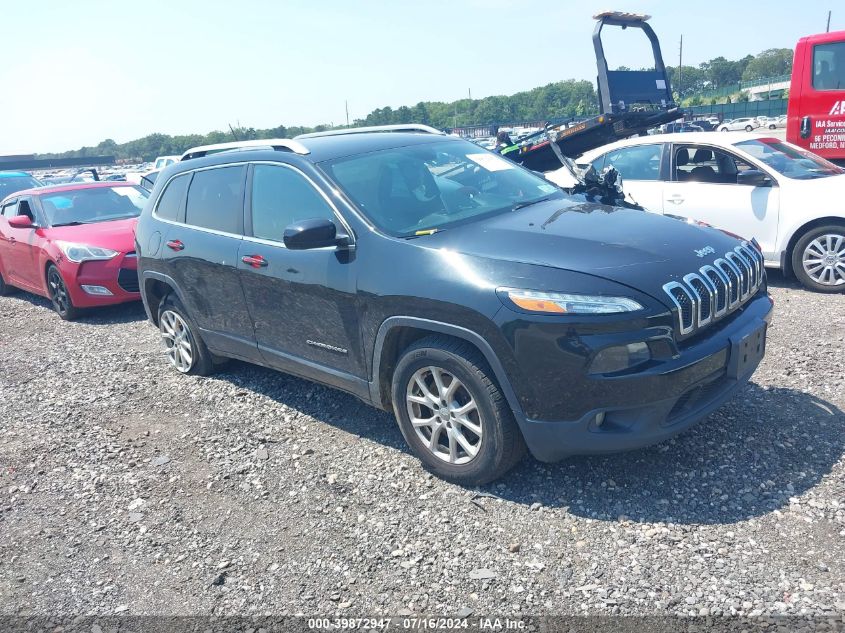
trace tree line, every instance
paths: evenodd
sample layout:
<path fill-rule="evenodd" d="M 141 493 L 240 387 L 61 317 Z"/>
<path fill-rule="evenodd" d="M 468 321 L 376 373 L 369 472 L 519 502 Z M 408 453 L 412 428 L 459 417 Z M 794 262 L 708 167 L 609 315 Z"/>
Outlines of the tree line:
<path fill-rule="evenodd" d="M 490 96 L 480 99 L 462 99 L 450 102 L 420 102 L 413 106 L 402 106 L 394 109 L 390 106 L 375 109 L 363 118 L 354 120 L 353 126 L 416 123 L 421 123 L 444 129 L 456 127 L 526 121 L 543 121 L 597 114 L 597 96 L 595 88 L 590 81 L 568 79 L 511 95 Z M 122 161 L 152 161 L 158 156 L 180 154 L 190 147 L 236 140 L 291 137 L 299 134 L 332 129 L 327 124 L 310 127 L 281 125 L 266 129 L 247 127 L 232 128 L 228 131 L 214 131 L 207 134 L 169 135 L 156 133 L 122 144 L 108 138 L 95 146 L 88 146 L 65 152 L 46 154 L 42 157 L 79 157 L 111 155 Z M 682 66 L 680 86 L 678 84 L 678 67 L 667 67 L 667 73 L 679 101 L 712 90 L 735 85 L 742 81 L 791 73 L 792 49 L 769 49 L 759 54 L 732 61 L 720 56 L 696 66 Z"/>

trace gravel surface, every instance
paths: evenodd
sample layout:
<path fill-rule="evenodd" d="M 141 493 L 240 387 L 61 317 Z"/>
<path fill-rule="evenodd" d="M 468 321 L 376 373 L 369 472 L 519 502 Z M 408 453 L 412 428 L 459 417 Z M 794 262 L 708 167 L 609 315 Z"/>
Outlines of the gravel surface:
<path fill-rule="evenodd" d="M 20 293 L 0 301 L 0 613 L 159 614 L 519 614 L 845 614 L 845 309 L 845 297 L 809 293 L 772 273 L 775 313 L 766 359 L 747 388 L 696 428 L 660 446 L 621 455 L 572 459 L 553 466 L 527 459 L 502 481 L 476 491 L 432 478 L 408 452 L 392 417 L 339 392 L 262 368 L 233 362 L 213 378 L 182 377 L 168 367 L 139 303 L 101 311 L 73 323 L 62 323 L 44 300 Z"/>

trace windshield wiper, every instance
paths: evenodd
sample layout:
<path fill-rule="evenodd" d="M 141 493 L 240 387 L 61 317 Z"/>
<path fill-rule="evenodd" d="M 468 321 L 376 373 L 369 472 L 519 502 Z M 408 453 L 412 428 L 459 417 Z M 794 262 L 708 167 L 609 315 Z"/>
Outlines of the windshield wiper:
<path fill-rule="evenodd" d="M 75 221 L 63 223 L 55 224 L 50 225 L 54 228 L 56 227 L 75 226 L 81 225 L 88 224 L 88 222 Z"/>
<path fill-rule="evenodd" d="M 536 204 L 550 200 L 556 195 L 551 193 L 551 195 L 540 198 L 532 201 L 528 201 L 515 204 L 512 208 L 512 212 L 535 204 Z"/>

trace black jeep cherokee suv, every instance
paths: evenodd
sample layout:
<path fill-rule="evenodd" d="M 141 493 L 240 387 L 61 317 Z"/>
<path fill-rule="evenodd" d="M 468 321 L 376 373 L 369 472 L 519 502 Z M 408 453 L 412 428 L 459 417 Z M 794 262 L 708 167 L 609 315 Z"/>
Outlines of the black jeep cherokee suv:
<path fill-rule="evenodd" d="M 406 441 L 428 468 L 446 479 L 473 486 L 495 479 L 512 467 L 528 448 L 538 460 L 553 461 L 575 454 L 612 452 L 652 444 L 681 432 L 722 404 L 748 380 L 762 358 L 772 308 L 759 249 L 717 230 L 634 210 L 607 207 L 570 196 L 542 178 L 469 142 L 432 132 L 391 130 L 319 135 L 252 143 L 252 147 L 209 146 L 192 150 L 160 176 L 137 227 L 138 266 L 144 304 L 173 366 L 182 373 L 207 374 L 227 356 L 263 365 L 337 387 L 395 415 Z"/>

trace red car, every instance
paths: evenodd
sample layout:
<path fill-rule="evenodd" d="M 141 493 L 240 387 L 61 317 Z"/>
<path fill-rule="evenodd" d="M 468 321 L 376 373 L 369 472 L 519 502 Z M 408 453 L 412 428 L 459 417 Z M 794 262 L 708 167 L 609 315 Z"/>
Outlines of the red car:
<path fill-rule="evenodd" d="M 149 195 L 143 188 L 131 184 L 115 182 L 94 182 L 57 185 L 19 191 L 2 200 L 0 212 L 0 295 L 6 294 L 15 287 L 49 298 L 60 317 L 68 321 L 79 315 L 79 309 L 140 300 L 134 244 L 134 231 L 137 219 Z"/>

